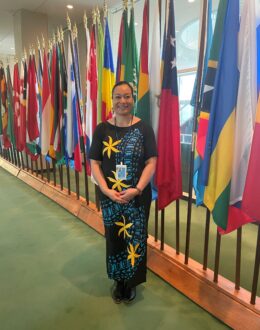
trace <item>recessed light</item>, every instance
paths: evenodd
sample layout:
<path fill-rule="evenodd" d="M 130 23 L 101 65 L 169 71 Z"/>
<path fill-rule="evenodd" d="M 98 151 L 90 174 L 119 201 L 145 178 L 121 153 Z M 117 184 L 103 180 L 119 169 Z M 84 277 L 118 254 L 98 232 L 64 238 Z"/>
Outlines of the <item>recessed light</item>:
<path fill-rule="evenodd" d="M 66 7 L 69 9 L 73 9 L 74 8 L 73 5 L 67 5 Z"/>
<path fill-rule="evenodd" d="M 14 47 L 9 48 L 12 50 L 14 50 Z"/>
<path fill-rule="evenodd" d="M 191 3 L 195 2 L 195 0 L 188 0 L 189 3 Z"/>

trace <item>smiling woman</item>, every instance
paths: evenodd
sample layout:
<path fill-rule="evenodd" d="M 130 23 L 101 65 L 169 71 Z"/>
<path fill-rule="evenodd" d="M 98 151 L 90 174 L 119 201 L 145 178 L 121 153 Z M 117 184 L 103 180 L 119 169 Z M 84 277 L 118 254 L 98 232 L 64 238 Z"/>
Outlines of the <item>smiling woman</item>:
<path fill-rule="evenodd" d="M 119 303 L 123 300 L 128 303 L 135 298 L 136 292 L 135 286 L 146 281 L 146 270 L 147 226 L 151 201 L 151 193 L 150 180 L 155 170 L 157 152 L 153 130 L 138 118 L 132 115 L 132 111 L 134 104 L 132 87 L 128 82 L 122 81 L 114 86 L 112 92 L 114 116 L 106 122 L 98 125 L 94 133 L 90 154 L 92 173 L 99 186 L 102 212 L 105 228 L 105 233 L 107 244 L 107 272 L 109 278 L 115 280 L 115 285 L 112 295 L 114 302 Z"/>

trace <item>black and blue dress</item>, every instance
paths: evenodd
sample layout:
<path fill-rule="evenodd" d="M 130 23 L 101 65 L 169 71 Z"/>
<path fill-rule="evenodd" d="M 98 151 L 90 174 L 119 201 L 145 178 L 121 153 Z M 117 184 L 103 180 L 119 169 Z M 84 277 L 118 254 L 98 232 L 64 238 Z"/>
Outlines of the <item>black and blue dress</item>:
<path fill-rule="evenodd" d="M 111 200 L 106 196 L 100 192 L 100 196 L 101 206 L 105 230 L 107 253 L 107 272 L 109 278 L 119 281 L 127 281 L 128 285 L 132 287 L 146 281 L 146 261 L 147 239 L 147 226 L 151 202 L 151 187 L 150 184 L 144 189 L 142 195 L 136 197 L 127 204 L 119 204 Z M 136 186 L 144 168 L 146 160 L 157 155 L 156 145 L 154 133 L 151 127 L 146 125 L 142 120 L 128 127 L 118 127 L 107 122 L 99 124 L 94 133 L 89 158 L 94 160 L 101 161 L 101 168 L 109 188 L 119 191 Z M 121 164 L 127 165 L 127 173 L 126 180 L 120 180 L 116 178 L 116 165 Z"/>

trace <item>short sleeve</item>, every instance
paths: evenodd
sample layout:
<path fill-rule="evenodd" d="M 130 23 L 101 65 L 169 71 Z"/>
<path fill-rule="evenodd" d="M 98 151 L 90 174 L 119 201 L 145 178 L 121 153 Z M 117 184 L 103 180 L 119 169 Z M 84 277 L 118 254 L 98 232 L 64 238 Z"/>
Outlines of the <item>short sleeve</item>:
<path fill-rule="evenodd" d="M 104 130 L 104 125 L 105 124 L 101 123 L 96 128 L 93 135 L 92 142 L 90 147 L 89 156 L 88 158 L 91 159 L 99 161 L 102 161 L 102 153 L 103 143 L 102 145 Z"/>
<path fill-rule="evenodd" d="M 157 148 L 156 144 L 155 135 L 153 130 L 151 126 L 145 125 L 144 132 L 144 157 L 145 161 L 152 157 L 157 157 Z"/>

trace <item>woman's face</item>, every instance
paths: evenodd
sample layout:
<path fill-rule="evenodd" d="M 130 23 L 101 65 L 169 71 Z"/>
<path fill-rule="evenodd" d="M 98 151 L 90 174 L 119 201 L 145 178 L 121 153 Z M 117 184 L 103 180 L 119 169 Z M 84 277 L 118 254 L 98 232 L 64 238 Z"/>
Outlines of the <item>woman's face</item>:
<path fill-rule="evenodd" d="M 134 102 L 131 90 L 129 86 L 124 84 L 118 86 L 114 89 L 113 96 L 113 108 L 115 115 L 119 115 L 123 116 L 128 115 L 130 114 L 134 104 Z"/>

